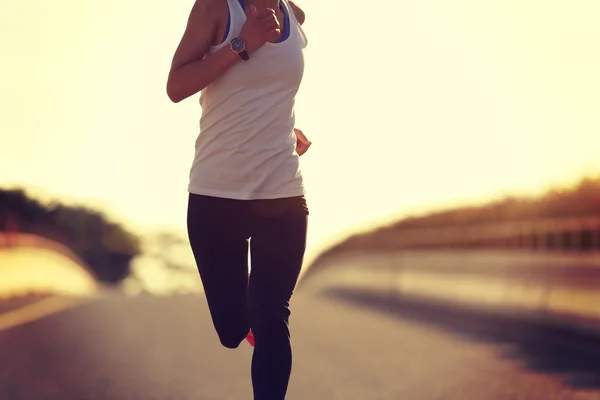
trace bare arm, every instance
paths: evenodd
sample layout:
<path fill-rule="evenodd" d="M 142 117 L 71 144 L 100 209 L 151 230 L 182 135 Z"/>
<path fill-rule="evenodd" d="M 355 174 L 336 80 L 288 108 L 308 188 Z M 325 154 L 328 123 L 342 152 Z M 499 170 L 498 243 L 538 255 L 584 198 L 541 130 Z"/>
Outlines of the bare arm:
<path fill-rule="evenodd" d="M 220 0 L 197 0 L 190 14 L 186 29 L 174 56 L 167 84 L 167 93 L 172 102 L 179 102 L 199 92 L 222 75 L 227 70 L 240 60 L 239 54 L 234 53 L 227 45 L 211 55 L 207 54 L 215 40 L 218 24 L 219 6 L 226 7 L 226 3 Z M 250 5 L 247 11 L 247 18 L 242 28 L 239 36 L 246 44 L 246 49 L 250 54 L 264 45 L 268 40 L 276 38 L 280 33 L 280 25 L 273 10 L 264 8 L 258 10 L 255 5 Z"/>
<path fill-rule="evenodd" d="M 215 2 L 211 0 L 196 0 L 188 19 L 186 29 L 174 55 L 167 83 L 167 94 L 172 101 L 177 103 L 199 92 L 219 77 L 234 64 L 240 60 L 239 56 L 226 47 L 212 54 L 206 56 L 215 38 L 217 30 L 217 21 L 215 9 Z"/>
<path fill-rule="evenodd" d="M 292 8 L 296 18 L 301 25 L 305 22 L 305 14 L 303 10 L 292 1 L 290 0 L 289 2 Z"/>

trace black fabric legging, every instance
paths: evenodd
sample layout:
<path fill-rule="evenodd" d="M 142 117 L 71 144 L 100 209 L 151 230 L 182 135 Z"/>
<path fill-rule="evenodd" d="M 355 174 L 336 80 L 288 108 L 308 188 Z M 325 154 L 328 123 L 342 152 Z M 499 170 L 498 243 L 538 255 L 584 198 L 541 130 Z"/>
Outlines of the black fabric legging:
<path fill-rule="evenodd" d="M 255 340 L 251 375 L 255 400 L 284 400 L 291 372 L 292 360 L 289 325 L 289 303 L 301 269 L 306 243 L 308 211 L 304 197 L 297 197 L 263 200 L 237 200 L 189 194 L 187 222 L 189 238 L 204 288 L 213 323 L 221 343 L 228 348 L 237 348 L 252 328 Z M 248 248 L 250 242 L 251 275 L 248 285 Z"/>

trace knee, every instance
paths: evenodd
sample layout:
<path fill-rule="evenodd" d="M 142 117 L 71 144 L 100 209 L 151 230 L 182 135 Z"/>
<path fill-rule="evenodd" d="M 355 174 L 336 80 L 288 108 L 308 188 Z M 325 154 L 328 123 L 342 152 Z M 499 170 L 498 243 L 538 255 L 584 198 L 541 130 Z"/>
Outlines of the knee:
<path fill-rule="evenodd" d="M 241 343 L 241 340 L 232 340 L 228 338 L 220 338 L 220 341 L 222 345 L 226 348 L 231 349 L 237 349 Z"/>
<path fill-rule="evenodd" d="M 248 332 L 244 333 L 236 332 L 228 333 L 219 333 L 219 339 L 222 345 L 226 348 L 230 349 L 234 349 L 238 348 L 248 333 Z"/>
<path fill-rule="evenodd" d="M 290 335 L 289 324 L 290 310 L 286 307 L 281 307 L 265 306 L 265 307 L 253 309 L 250 313 L 250 318 L 251 324 L 255 337 L 260 338 L 269 338 L 268 340 L 272 342 L 281 339 L 288 340 Z"/>
<path fill-rule="evenodd" d="M 291 313 L 291 311 L 288 304 L 282 304 L 256 303 L 252 303 L 249 310 L 249 315 L 252 325 L 277 325 L 282 323 L 284 324 L 288 324 Z"/>

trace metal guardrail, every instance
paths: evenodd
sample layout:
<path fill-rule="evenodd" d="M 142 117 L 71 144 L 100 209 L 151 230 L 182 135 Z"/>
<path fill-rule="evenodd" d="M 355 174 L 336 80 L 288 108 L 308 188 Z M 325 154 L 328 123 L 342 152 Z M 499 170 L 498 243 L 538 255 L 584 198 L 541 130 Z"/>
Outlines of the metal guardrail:
<path fill-rule="evenodd" d="M 384 235 L 372 237 L 390 246 L 398 249 L 407 248 L 465 247 L 525 248 L 556 250 L 600 250 L 600 217 L 540 219 L 519 221 L 474 224 L 459 226 L 450 226 L 400 229 L 386 231 Z"/>
<path fill-rule="evenodd" d="M 453 250 L 441 251 L 422 251 L 416 250 L 392 253 L 350 253 L 329 259 L 327 268 L 322 269 L 303 282 L 303 287 L 315 292 L 333 289 L 351 290 L 397 300 L 408 297 L 427 301 L 440 302 L 449 306 L 465 306 L 485 311 L 506 313 L 562 322 L 572 326 L 600 331 L 600 255 L 592 253 L 575 255 L 525 252 L 496 252 L 484 250 L 462 251 Z"/>
<path fill-rule="evenodd" d="M 368 243 L 363 242 L 353 251 L 349 247 L 321 258 L 305 276 L 301 284 L 314 290 L 340 288 L 370 292 L 382 296 L 397 298 L 407 296 L 488 310 L 521 314 L 564 322 L 572 326 L 591 328 L 600 333 L 600 218 L 565 218 L 559 219 L 476 225 L 457 227 L 397 230 L 378 235 L 386 241 L 370 248 Z"/>

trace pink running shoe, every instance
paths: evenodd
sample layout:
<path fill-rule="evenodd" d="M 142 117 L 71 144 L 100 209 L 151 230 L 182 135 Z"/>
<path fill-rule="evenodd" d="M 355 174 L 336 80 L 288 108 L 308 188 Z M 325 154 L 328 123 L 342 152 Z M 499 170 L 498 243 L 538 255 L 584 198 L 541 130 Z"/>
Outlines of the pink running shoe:
<path fill-rule="evenodd" d="M 246 338 L 246 340 L 253 348 L 255 345 L 255 341 L 254 336 L 252 330 L 250 330 Z"/>

